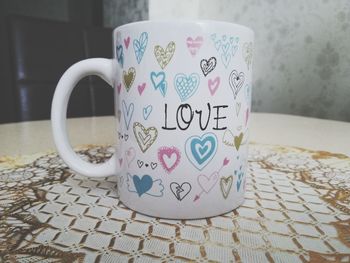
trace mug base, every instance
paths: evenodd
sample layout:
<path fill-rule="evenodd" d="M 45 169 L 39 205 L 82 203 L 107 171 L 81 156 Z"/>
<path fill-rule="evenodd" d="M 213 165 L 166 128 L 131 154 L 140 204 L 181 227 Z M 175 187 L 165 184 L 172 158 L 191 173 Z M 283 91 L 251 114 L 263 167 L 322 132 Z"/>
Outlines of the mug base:
<path fill-rule="evenodd" d="M 202 219 L 209 218 L 226 214 L 238 208 L 244 203 L 245 199 L 244 197 L 236 202 L 235 201 L 235 206 L 232 207 L 227 209 L 213 212 L 209 211 L 204 212 L 200 211 L 201 213 L 197 216 L 194 214 L 188 215 L 184 215 L 180 213 L 176 213 L 171 215 L 157 211 L 151 212 L 153 211 L 145 211 L 148 209 L 141 209 L 133 207 L 132 204 L 128 204 L 128 203 L 122 200 L 120 200 L 123 204 L 125 206 L 131 210 L 146 216 L 164 219 L 177 220 L 189 220 Z"/>

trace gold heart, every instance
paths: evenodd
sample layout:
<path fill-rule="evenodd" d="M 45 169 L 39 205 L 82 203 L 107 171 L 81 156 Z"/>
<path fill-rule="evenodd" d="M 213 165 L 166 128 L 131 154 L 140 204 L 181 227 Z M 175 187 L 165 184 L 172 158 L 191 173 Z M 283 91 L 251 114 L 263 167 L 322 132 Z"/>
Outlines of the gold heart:
<path fill-rule="evenodd" d="M 238 135 L 240 136 L 236 136 L 235 135 L 234 140 L 235 147 L 237 150 L 238 151 L 241 145 L 243 137 L 243 133 L 242 132 Z"/>
<path fill-rule="evenodd" d="M 164 69 L 171 59 L 174 54 L 175 50 L 175 44 L 172 40 L 167 46 L 165 50 L 160 46 L 158 45 L 155 46 L 154 51 L 155 56 L 158 62 L 162 69 Z"/>
<path fill-rule="evenodd" d="M 130 67 L 132 68 L 129 68 L 128 72 L 124 71 L 123 72 L 123 82 L 125 87 L 127 91 L 127 93 L 130 89 L 134 81 L 136 75 L 136 71 L 134 67 Z"/>
<path fill-rule="evenodd" d="M 232 175 L 227 177 L 222 177 L 220 180 L 220 185 L 221 191 L 223 195 L 224 198 L 226 199 L 228 197 L 230 190 L 232 186 L 233 181 L 233 177 Z"/>
<path fill-rule="evenodd" d="M 133 129 L 135 137 L 140 148 L 143 153 L 146 152 L 155 141 L 157 137 L 158 133 L 156 128 L 155 127 L 151 127 L 146 129 L 141 123 L 135 122 L 133 125 Z"/>

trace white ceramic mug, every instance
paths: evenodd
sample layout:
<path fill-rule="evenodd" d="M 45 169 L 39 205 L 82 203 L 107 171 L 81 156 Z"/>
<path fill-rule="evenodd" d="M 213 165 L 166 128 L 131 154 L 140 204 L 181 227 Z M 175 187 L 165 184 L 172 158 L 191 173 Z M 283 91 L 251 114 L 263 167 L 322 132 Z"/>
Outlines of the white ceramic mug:
<path fill-rule="evenodd" d="M 127 24 L 116 28 L 113 33 L 114 59 L 97 58 L 84 60 L 75 64 L 66 71 L 58 83 L 53 100 L 51 117 L 54 138 L 59 154 L 71 169 L 81 174 L 92 177 L 118 175 L 118 188 L 120 199 L 127 207 L 144 214 L 163 218 L 188 219 L 209 217 L 229 212 L 243 203 L 247 168 L 248 126 L 251 100 L 253 31 L 243 26 L 224 22 L 210 21 L 146 21 Z M 116 119 L 119 139 L 115 154 L 104 164 L 91 164 L 80 159 L 73 151 L 68 141 L 65 123 L 68 99 L 72 90 L 79 80 L 87 75 L 98 75 L 114 87 Z"/>

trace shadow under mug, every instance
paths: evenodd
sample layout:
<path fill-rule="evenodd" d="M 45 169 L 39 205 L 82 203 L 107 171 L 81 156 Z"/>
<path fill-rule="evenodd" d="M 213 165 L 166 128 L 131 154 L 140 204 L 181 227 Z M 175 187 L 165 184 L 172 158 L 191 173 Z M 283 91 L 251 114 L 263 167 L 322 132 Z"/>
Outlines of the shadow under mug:
<path fill-rule="evenodd" d="M 251 105 L 253 33 L 250 29 L 240 25 L 215 21 L 145 21 L 123 25 L 113 31 L 114 59 L 95 58 L 80 61 L 69 68 L 60 79 L 53 98 L 51 118 L 54 140 L 60 156 L 71 169 L 80 174 L 91 177 L 118 176 L 117 186 L 121 202 L 129 208 L 144 214 L 162 218 L 181 219 L 205 218 L 229 212 L 243 203 L 247 172 L 248 125 Z M 73 88 L 80 79 L 89 75 L 98 75 L 106 81 L 114 88 L 118 143 L 113 156 L 105 164 L 94 164 L 86 162 L 79 158 L 70 146 L 66 130 L 66 116 L 68 100 Z"/>

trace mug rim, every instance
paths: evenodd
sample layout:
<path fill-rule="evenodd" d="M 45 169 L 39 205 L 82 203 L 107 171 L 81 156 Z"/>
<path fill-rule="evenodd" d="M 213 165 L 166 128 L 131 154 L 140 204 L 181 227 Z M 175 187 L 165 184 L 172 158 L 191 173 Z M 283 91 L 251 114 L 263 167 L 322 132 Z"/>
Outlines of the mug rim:
<path fill-rule="evenodd" d="M 199 19 L 180 19 L 182 20 L 176 19 L 158 19 L 156 20 L 145 20 L 128 23 L 119 26 L 115 28 L 114 27 L 113 33 L 114 33 L 119 30 L 124 29 L 131 26 L 135 26 L 162 24 L 197 24 L 201 25 L 212 24 L 216 24 L 222 26 L 231 27 L 235 27 L 235 28 L 248 31 L 254 36 L 254 31 L 249 27 L 240 24 L 217 20 L 203 19 L 205 20 Z"/>

